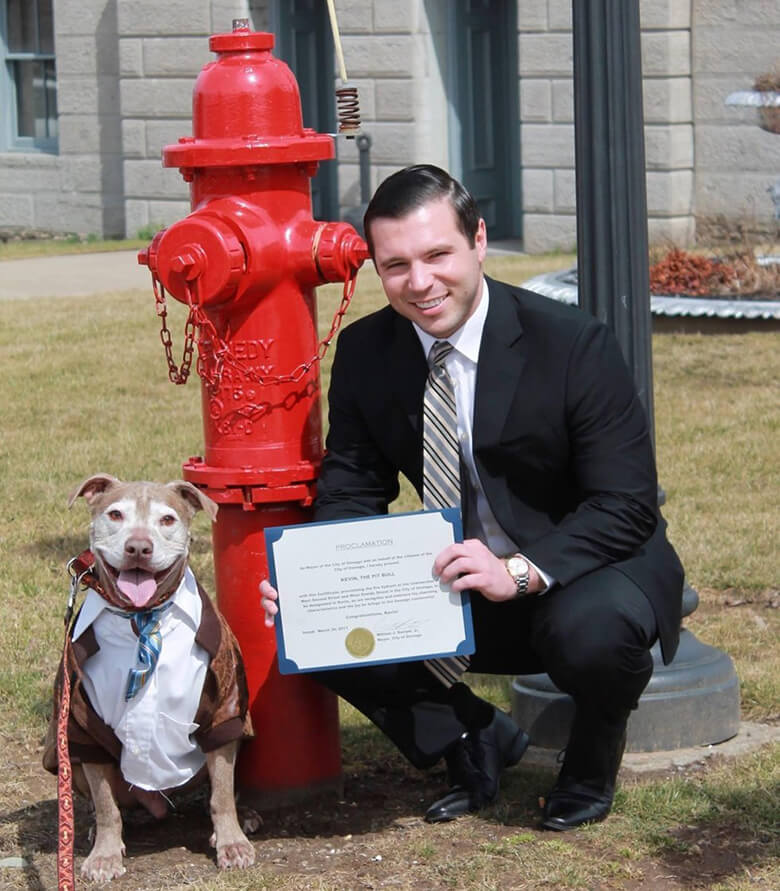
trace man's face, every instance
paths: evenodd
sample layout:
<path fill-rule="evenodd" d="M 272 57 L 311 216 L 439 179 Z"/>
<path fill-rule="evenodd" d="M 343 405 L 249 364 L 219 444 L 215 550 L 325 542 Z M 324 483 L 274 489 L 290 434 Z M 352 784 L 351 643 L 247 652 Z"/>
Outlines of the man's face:
<path fill-rule="evenodd" d="M 421 329 L 437 339 L 449 338 L 472 314 L 480 301 L 482 287 L 482 266 L 486 253 L 487 240 L 484 221 L 480 220 L 473 248 L 458 227 L 456 214 L 447 198 L 432 201 L 397 219 L 378 217 L 370 224 L 374 247 L 374 262 L 390 305 L 401 315 L 418 324 Z"/>

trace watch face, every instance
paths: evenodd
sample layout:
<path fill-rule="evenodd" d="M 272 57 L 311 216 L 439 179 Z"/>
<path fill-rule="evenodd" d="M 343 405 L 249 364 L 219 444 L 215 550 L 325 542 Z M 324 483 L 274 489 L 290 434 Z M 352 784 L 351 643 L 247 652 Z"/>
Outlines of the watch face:
<path fill-rule="evenodd" d="M 512 576 L 520 576 L 528 574 L 529 570 L 529 566 L 526 560 L 520 557 L 515 556 L 507 560 L 507 569 Z"/>

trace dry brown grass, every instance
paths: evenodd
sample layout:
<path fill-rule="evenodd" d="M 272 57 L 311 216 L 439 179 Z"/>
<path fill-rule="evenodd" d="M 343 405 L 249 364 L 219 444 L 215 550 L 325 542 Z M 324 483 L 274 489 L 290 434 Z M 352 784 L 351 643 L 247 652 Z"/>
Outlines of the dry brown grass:
<path fill-rule="evenodd" d="M 343 727 L 346 792 L 343 801 L 269 816 L 255 841 L 259 865 L 245 874 L 218 875 L 203 840 L 208 823 L 200 801 L 186 805 L 161 828 L 141 825 L 127 830 L 131 871 L 114 886 L 119 889 L 321 889 L 394 888 L 516 889 L 612 888 L 661 891 L 700 888 L 767 891 L 780 887 L 777 842 L 778 748 L 718 766 L 626 783 L 608 822 L 560 839 L 536 831 L 536 798 L 550 785 L 550 774 L 521 767 L 508 773 L 500 805 L 481 815 L 436 830 L 420 822 L 419 815 L 444 784 L 443 771 L 417 775 L 364 720 L 345 709 Z M 151 293 L 128 293 L 89 298 L 0 303 L 0 370 L 4 390 L 0 457 L 2 569 L 0 595 L 0 857 L 25 855 L 31 863 L 27 870 L 0 869 L 0 888 L 53 888 L 54 785 L 38 765 L 39 747 L 61 642 L 67 559 L 86 545 L 86 517 L 82 509 L 66 510 L 66 495 L 77 481 L 100 468 L 127 477 L 166 479 L 179 476 L 181 462 L 202 449 L 198 381 L 180 389 L 168 383 Z M 703 603 L 688 624 L 700 639 L 728 650 L 741 677 L 744 717 L 777 721 L 779 694 L 776 519 L 777 415 L 777 350 L 775 333 L 705 336 L 666 334 L 654 337 L 657 452 L 671 534 Z M 490 258 L 490 271 L 517 283 L 541 271 L 516 258 Z M 208 525 L 197 523 L 194 564 L 208 587 L 211 575 Z M 350 318 L 382 300 L 374 275 L 365 270 Z M 341 289 L 333 285 L 320 293 L 321 327 L 327 329 Z M 177 346 L 181 343 L 182 313 L 173 306 L 171 325 Z M 79 811 L 79 857 L 85 853 L 86 811 Z M 559 268 L 572 262 L 564 256 L 547 259 Z M 505 687 L 487 693 L 505 703 Z"/>

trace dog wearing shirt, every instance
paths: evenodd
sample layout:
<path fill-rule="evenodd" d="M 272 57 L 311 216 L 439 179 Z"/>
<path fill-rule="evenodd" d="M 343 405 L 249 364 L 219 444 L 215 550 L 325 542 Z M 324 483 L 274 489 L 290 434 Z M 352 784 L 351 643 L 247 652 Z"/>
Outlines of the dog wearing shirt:
<path fill-rule="evenodd" d="M 121 806 L 143 805 L 157 818 L 167 814 L 166 793 L 208 775 L 211 786 L 210 806 L 218 865 L 222 868 L 251 866 L 256 853 L 239 826 L 234 795 L 234 766 L 240 740 L 252 735 L 246 678 L 238 644 L 227 623 L 198 584 L 188 564 L 191 519 L 202 509 L 214 520 L 218 506 L 189 482 L 126 482 L 102 473 L 87 478 L 72 492 L 68 504 L 83 496 L 91 510 L 90 549 L 94 564 L 83 580 L 89 589 L 71 630 L 66 655 L 71 685 L 68 743 L 75 787 L 94 803 L 96 826 L 94 846 L 81 867 L 89 880 L 106 882 L 124 873 Z M 57 773 L 56 718 L 62 690 L 61 669 L 55 684 L 55 706 L 45 745 L 44 767 Z"/>

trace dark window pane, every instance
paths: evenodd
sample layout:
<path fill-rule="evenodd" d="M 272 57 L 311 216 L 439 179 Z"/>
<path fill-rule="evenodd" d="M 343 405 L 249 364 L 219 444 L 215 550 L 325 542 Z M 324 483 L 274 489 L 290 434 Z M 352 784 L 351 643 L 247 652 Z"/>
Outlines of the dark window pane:
<path fill-rule="evenodd" d="M 18 61 L 13 63 L 14 67 L 17 98 L 17 124 L 19 136 L 31 138 L 37 141 L 46 141 L 55 138 L 57 134 L 56 107 L 56 79 L 54 61 L 36 62 Z"/>
<path fill-rule="evenodd" d="M 38 51 L 41 53 L 54 53 L 54 29 L 52 0 L 39 0 L 38 5 L 38 36 L 39 44 Z"/>
<path fill-rule="evenodd" d="M 35 0 L 8 0 L 8 48 L 10 52 L 37 52 Z"/>

